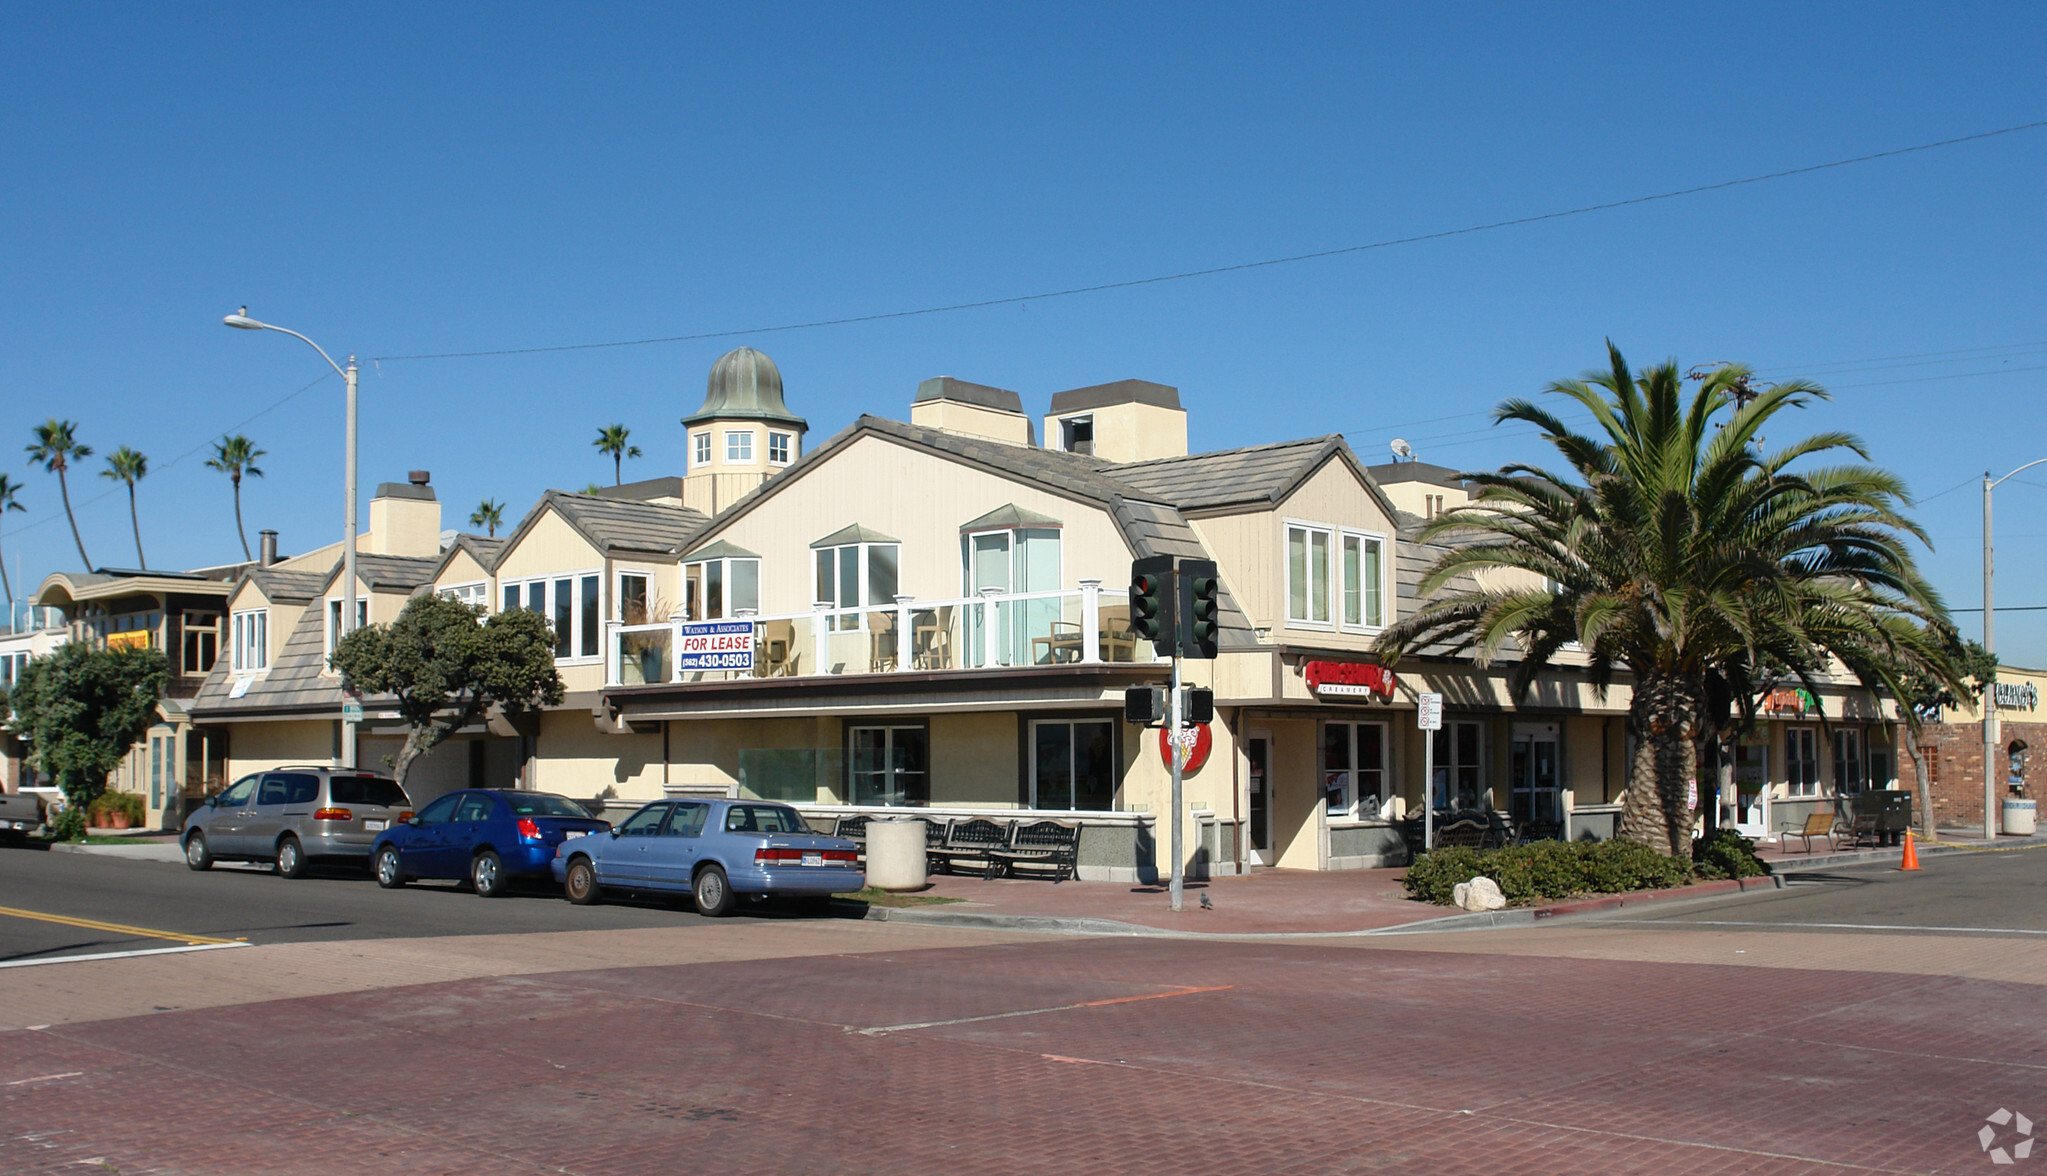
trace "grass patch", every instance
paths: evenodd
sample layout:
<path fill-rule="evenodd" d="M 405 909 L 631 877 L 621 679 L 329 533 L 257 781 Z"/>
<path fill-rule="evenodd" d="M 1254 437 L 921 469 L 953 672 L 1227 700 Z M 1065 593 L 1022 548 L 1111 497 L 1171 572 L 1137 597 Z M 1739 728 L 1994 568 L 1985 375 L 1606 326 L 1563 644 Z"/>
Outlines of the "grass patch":
<path fill-rule="evenodd" d="M 834 899 L 860 902 L 873 906 L 901 908 L 956 903 L 966 901 L 959 898 L 913 893 L 897 893 L 870 886 L 858 891 L 832 895 Z"/>

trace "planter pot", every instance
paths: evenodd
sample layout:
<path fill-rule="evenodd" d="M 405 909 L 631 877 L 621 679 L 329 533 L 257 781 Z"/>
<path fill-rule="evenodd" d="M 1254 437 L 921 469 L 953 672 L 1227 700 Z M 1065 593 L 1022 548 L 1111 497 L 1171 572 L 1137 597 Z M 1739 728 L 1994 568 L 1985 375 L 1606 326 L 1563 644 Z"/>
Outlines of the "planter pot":
<path fill-rule="evenodd" d="M 105 828 L 109 827 L 110 819 L 105 813 L 93 813 L 89 819 L 89 825 L 93 828 Z"/>
<path fill-rule="evenodd" d="M 125 830 L 131 827 L 131 821 L 127 813 L 119 812 L 112 815 L 110 819 L 110 827 L 116 830 Z"/>
<path fill-rule="evenodd" d="M 2037 826 L 2037 805 L 2033 798 L 2006 797 L 2002 806 L 2002 830 L 2006 835 L 2030 836 L 2035 833 Z"/>

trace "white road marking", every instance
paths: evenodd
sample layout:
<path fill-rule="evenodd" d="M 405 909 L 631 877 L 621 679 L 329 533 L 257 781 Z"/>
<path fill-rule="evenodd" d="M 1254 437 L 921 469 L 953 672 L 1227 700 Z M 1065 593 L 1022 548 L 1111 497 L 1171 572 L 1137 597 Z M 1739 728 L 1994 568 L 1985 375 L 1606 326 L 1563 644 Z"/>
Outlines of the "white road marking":
<path fill-rule="evenodd" d="M 73 1077 L 82 1076 L 84 1072 L 67 1072 L 12 1081 L 3 1084 L 11 1087 L 58 1080 Z"/>
<path fill-rule="evenodd" d="M 1837 923 L 1749 921 L 1727 921 L 1680 919 L 1663 920 L 1639 918 L 1600 920 L 1607 923 L 1626 923 L 1643 925 L 1682 926 L 1778 927 L 1820 929 L 1846 929 L 1876 931 L 1925 931 L 2047 936 L 2047 930 L 2033 929 Z"/>
<path fill-rule="evenodd" d="M 253 946 L 246 941 L 173 947 L 52 957 L 48 958 L 0 962 L 0 968 L 13 968 L 61 964 L 202 951 L 220 950 Z"/>

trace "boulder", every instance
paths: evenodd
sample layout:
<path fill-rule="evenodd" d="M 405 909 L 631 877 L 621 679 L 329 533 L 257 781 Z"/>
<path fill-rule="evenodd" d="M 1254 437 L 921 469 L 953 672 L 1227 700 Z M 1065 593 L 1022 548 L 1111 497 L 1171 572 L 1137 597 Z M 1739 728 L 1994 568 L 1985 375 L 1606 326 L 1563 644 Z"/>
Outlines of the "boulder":
<path fill-rule="evenodd" d="M 1496 882 L 1484 876 L 1478 876 L 1467 882 L 1457 884 L 1453 889 L 1453 903 L 1462 909 L 1473 912 L 1500 910 L 1506 907 L 1507 903 Z"/>

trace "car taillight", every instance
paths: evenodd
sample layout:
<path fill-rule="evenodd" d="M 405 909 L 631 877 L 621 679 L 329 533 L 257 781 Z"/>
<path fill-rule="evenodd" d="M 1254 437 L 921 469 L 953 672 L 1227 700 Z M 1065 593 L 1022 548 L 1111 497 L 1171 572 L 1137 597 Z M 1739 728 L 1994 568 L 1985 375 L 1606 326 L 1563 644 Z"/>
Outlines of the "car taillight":
<path fill-rule="evenodd" d="M 520 818 L 517 823 L 517 831 L 522 840 L 538 842 L 543 838 L 536 822 L 530 818 Z"/>
<path fill-rule="evenodd" d="M 755 859 L 758 864 L 768 865 L 780 863 L 801 863 L 802 851 L 792 848 L 763 848 L 756 851 Z"/>
<path fill-rule="evenodd" d="M 857 861 L 858 855 L 856 851 L 848 850 L 828 850 L 822 855 L 827 862 L 839 862 L 852 863 Z"/>
<path fill-rule="evenodd" d="M 408 822 L 414 817 L 415 813 L 410 810 L 399 811 L 395 818 L 395 823 L 404 823 Z"/>
<path fill-rule="evenodd" d="M 346 821 L 354 819 L 351 809 L 330 807 L 316 810 L 313 815 L 313 820 L 324 821 Z"/>

